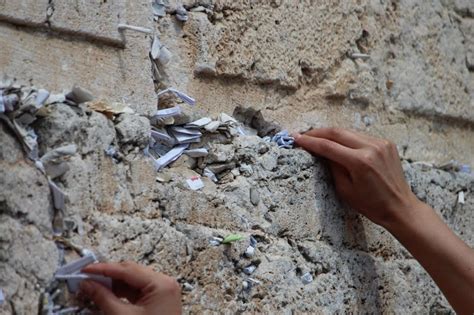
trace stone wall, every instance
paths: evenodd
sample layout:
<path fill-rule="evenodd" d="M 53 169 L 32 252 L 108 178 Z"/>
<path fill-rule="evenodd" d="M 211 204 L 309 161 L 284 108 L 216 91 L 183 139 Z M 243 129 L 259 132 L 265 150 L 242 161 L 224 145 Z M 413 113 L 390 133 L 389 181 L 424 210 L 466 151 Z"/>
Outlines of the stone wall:
<path fill-rule="evenodd" d="M 185 180 L 195 174 L 192 160 L 183 157 L 162 173 L 165 180 L 157 181 L 151 162 L 142 153 L 148 116 L 157 108 L 156 91 L 171 85 L 197 98 L 196 112 L 200 115 L 231 114 L 237 105 L 261 110 L 264 118 L 292 131 L 334 125 L 356 129 L 397 142 L 407 177 L 416 194 L 435 208 L 460 237 L 473 247 L 474 177 L 465 174 L 451 173 L 414 163 L 421 160 L 439 165 L 452 159 L 474 166 L 474 5 L 469 0 L 395 1 L 184 1 L 190 19 L 184 24 L 174 17 L 175 1 L 171 1 L 166 17 L 154 19 L 149 1 L 0 1 L 0 69 L 21 82 L 59 92 L 78 84 L 104 99 L 128 103 L 141 117 L 124 115 L 121 126 L 82 106 L 77 108 L 62 104 L 52 107 L 49 115 L 35 122 L 41 154 L 65 144 L 76 143 L 79 152 L 68 161 L 69 171 L 58 180 L 67 197 L 65 218 L 78 224 L 66 237 L 74 243 L 95 250 L 110 260 L 132 259 L 177 277 L 183 286 L 184 309 L 191 314 L 207 311 L 285 313 L 360 313 L 446 313 L 452 310 L 429 277 L 404 248 L 389 234 L 352 212 L 337 200 L 325 164 L 302 151 L 280 149 L 254 136 L 238 137 L 229 142 L 210 143 L 209 164 L 231 163 L 235 167 L 216 184 L 204 177 L 205 189 L 195 192 L 186 187 Z M 41 295 L 62 260 L 63 253 L 54 243 L 51 224 L 53 208 L 47 180 L 24 155 L 16 139 L 4 125 L 0 131 L 0 286 L 8 298 L 0 313 L 37 313 Z M 117 32 L 118 22 L 152 29 L 174 56 L 169 64 L 159 68 L 159 77 L 153 77 L 149 52 L 152 36 L 131 31 Z M 247 238 L 230 246 L 209 246 L 209 238 L 239 232 Z M 242 286 L 248 277 L 241 270 L 250 264 L 258 266 L 252 277 L 261 282 L 249 289 Z M 103 152 L 111 143 L 121 148 L 122 160 L 117 164 Z M 253 258 L 242 257 L 250 235 L 259 241 Z M 133 119 L 142 119 L 141 128 L 132 128 L 129 142 L 123 139 L 123 128 L 137 125 Z M 315 280 L 306 286 L 300 279 L 308 271 Z M 371 59 L 352 59 L 351 53 L 369 54 Z M 466 204 L 456 203 L 459 191 L 465 192 Z M 66 251 L 67 260 L 74 256 Z"/>

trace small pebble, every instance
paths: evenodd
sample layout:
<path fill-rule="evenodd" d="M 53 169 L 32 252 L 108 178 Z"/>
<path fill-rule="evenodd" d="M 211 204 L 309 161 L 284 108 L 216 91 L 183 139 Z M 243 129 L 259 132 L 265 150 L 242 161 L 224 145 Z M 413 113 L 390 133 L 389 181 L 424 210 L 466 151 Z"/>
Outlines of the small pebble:
<path fill-rule="evenodd" d="M 250 177 L 253 173 L 253 170 L 251 165 L 246 164 L 242 164 L 239 169 L 241 174 L 248 177 L 249 175 Z"/>
<path fill-rule="evenodd" d="M 256 206 L 259 204 L 260 198 L 258 191 L 255 188 L 251 187 L 250 190 L 250 200 L 253 205 Z"/>

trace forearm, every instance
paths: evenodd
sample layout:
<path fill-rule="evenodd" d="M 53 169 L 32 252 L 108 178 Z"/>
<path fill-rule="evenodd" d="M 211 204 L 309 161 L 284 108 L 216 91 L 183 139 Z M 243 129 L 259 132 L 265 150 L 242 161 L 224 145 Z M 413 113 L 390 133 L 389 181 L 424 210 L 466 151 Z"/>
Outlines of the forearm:
<path fill-rule="evenodd" d="M 409 211 L 404 212 L 403 216 L 397 219 L 393 225 L 387 226 L 388 230 L 401 242 L 427 271 L 442 291 L 455 310 L 460 314 L 474 314 L 474 251 L 453 233 L 432 208 L 421 202 L 416 202 Z"/>

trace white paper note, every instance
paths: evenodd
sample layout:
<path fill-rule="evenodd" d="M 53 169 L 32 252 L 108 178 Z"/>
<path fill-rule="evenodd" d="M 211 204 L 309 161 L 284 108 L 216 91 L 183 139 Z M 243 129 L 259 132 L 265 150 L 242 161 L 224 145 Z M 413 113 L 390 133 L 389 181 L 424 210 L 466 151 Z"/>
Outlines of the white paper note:
<path fill-rule="evenodd" d="M 172 127 L 171 126 L 171 130 L 174 132 L 177 132 L 183 134 L 198 136 L 202 136 L 202 133 L 197 129 L 187 128 L 176 126 Z"/>
<path fill-rule="evenodd" d="M 160 142 L 163 141 L 166 143 L 171 144 L 175 143 L 174 142 L 173 138 L 165 131 L 163 130 L 158 131 L 156 130 L 151 130 L 151 136 L 156 140 Z"/>
<path fill-rule="evenodd" d="M 155 167 L 158 171 L 172 162 L 178 159 L 182 154 L 189 146 L 189 144 L 180 144 L 172 149 L 167 153 L 158 159 L 154 160 Z"/>
<path fill-rule="evenodd" d="M 187 183 L 189 187 L 193 190 L 198 190 L 203 188 L 204 186 L 204 184 L 199 176 L 194 176 L 186 180 Z"/>
<path fill-rule="evenodd" d="M 181 114 L 181 109 L 179 106 L 177 106 L 173 107 L 159 110 L 155 113 L 154 117 L 160 118 L 164 118 L 173 117 L 178 115 Z"/>
<path fill-rule="evenodd" d="M 195 121 L 191 122 L 186 125 L 188 127 L 199 127 L 197 128 L 203 127 L 208 124 L 212 121 L 209 117 L 206 117 L 199 119 Z"/>

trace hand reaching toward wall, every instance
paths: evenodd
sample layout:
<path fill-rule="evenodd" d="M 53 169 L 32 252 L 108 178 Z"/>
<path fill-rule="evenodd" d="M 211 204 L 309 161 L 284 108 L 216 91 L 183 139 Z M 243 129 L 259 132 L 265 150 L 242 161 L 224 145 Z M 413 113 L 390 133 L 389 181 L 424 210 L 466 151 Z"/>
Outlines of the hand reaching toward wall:
<path fill-rule="evenodd" d="M 354 209 L 375 223 L 384 227 L 404 245 L 429 273 L 458 314 L 474 314 L 474 251 L 455 235 L 430 206 L 423 203 L 412 192 L 405 179 L 396 147 L 393 143 L 344 129 L 333 128 L 313 129 L 303 135 L 299 134 L 294 135 L 296 143 L 311 153 L 328 159 L 338 195 Z"/>
<path fill-rule="evenodd" d="M 122 263 L 102 263 L 90 265 L 83 269 L 83 272 L 102 275 L 113 279 L 113 292 L 95 281 L 85 281 L 81 283 L 81 293 L 89 298 L 107 315 L 112 314 L 116 315 L 163 314 L 181 314 L 181 289 L 177 282 L 172 278 L 163 274 L 155 272 L 151 269 L 137 264 L 133 262 L 126 262 Z M 126 303 L 119 298 L 125 298 L 131 303 Z"/>

